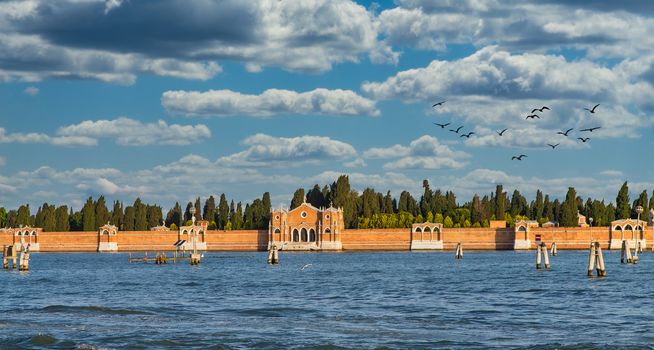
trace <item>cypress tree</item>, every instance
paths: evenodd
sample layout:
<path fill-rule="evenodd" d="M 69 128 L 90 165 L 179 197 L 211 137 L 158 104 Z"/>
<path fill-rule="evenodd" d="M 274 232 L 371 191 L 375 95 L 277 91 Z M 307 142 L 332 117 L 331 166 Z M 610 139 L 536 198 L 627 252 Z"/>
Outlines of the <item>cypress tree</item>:
<path fill-rule="evenodd" d="M 640 205 L 641 206 L 643 207 L 643 212 L 640 216 L 641 221 L 642 220 L 647 221 L 648 216 L 649 212 L 649 206 L 648 195 L 646 190 L 642 191 L 638 199 L 635 200 L 632 207 L 633 213 L 632 212 L 633 217 L 638 217 L 638 215 L 636 211 L 636 207 Z"/>
<path fill-rule="evenodd" d="M 495 216 L 496 220 L 504 220 L 504 216 L 506 204 L 505 202 L 506 200 L 505 194 L 503 191 L 503 186 L 501 185 L 497 185 L 496 187 L 495 198 Z"/>
<path fill-rule="evenodd" d="M 162 208 L 156 205 L 147 205 L 146 208 L 146 213 L 147 227 L 150 228 L 158 226 L 162 224 L 163 219 Z"/>
<path fill-rule="evenodd" d="M 325 207 L 329 206 L 327 205 L 329 204 L 325 202 L 325 198 L 323 193 L 321 189 L 318 184 L 315 184 L 313 188 L 306 193 L 306 201 L 310 204 L 318 208 Z"/>
<path fill-rule="evenodd" d="M 7 214 L 7 226 L 10 227 L 14 228 L 18 226 L 17 222 L 18 220 L 17 210 L 10 210 Z"/>
<path fill-rule="evenodd" d="M 68 207 L 64 205 L 63 205 L 59 207 L 58 207 L 55 212 L 56 222 L 56 228 L 55 226 L 56 231 L 61 232 L 65 232 L 70 231 L 69 216 Z"/>
<path fill-rule="evenodd" d="M 372 218 L 372 216 L 380 212 L 380 207 L 378 198 L 377 194 L 374 190 L 370 188 L 366 188 L 363 192 L 361 196 L 362 208 L 360 215 L 366 218 Z"/>
<path fill-rule="evenodd" d="M 261 228 L 267 228 L 268 225 L 270 221 L 271 212 L 272 210 L 272 206 L 269 192 L 265 192 L 262 197 L 262 216 L 261 220 L 262 224 Z"/>
<path fill-rule="evenodd" d="M 111 215 L 111 224 L 114 225 L 121 230 L 123 229 L 124 221 L 124 216 L 123 207 L 122 203 L 116 200 L 113 205 L 113 209 Z"/>
<path fill-rule="evenodd" d="M 303 188 L 298 188 L 294 193 L 291 201 L 290 208 L 291 210 L 298 207 L 299 206 L 304 202 L 305 197 L 304 190 Z"/>
<path fill-rule="evenodd" d="M 230 202 L 229 211 L 229 217 L 228 219 L 231 224 L 232 218 L 235 214 L 235 207 L 233 198 Z"/>
<path fill-rule="evenodd" d="M 243 213 L 242 206 L 241 202 L 238 202 L 235 214 L 231 217 L 232 229 L 237 230 L 243 229 Z"/>
<path fill-rule="evenodd" d="M 202 220 L 202 210 L 200 197 L 197 197 L 195 203 L 194 208 L 195 206 L 195 214 L 196 222 Z"/>
<path fill-rule="evenodd" d="M 100 196 L 97 201 L 95 205 L 95 213 L 96 231 L 100 227 L 110 222 L 111 217 L 108 210 L 104 196 Z"/>
<path fill-rule="evenodd" d="M 166 217 L 166 226 L 170 227 L 174 223 L 177 227 L 182 226 L 183 226 L 181 222 L 182 214 L 182 210 L 180 205 L 179 202 L 176 202 L 174 207 L 169 210 Z"/>
<path fill-rule="evenodd" d="M 332 184 L 331 193 L 333 197 L 333 205 L 338 208 L 343 208 L 343 212 L 345 224 L 345 227 L 350 228 L 356 227 L 357 223 L 357 219 L 356 215 L 357 213 L 356 200 L 358 197 L 356 193 L 351 190 L 349 182 L 349 177 L 346 175 L 342 175 L 338 177 L 337 181 Z"/>
<path fill-rule="evenodd" d="M 432 211 L 432 199 L 433 193 L 430 187 L 429 183 L 427 179 L 426 179 L 424 180 L 423 181 L 423 185 L 424 191 L 420 201 L 420 211 L 423 217 L 426 217 L 428 212 Z M 439 209 L 438 212 L 442 212 Z"/>
<path fill-rule="evenodd" d="M 147 213 L 147 208 L 145 204 L 137 197 L 134 203 L 133 208 L 134 206 L 135 215 L 134 230 L 139 231 L 143 231 L 148 230 Z"/>
<path fill-rule="evenodd" d="M 125 231 L 134 231 L 135 229 L 136 213 L 134 206 L 128 206 L 126 207 L 125 207 L 124 228 Z"/>
<path fill-rule="evenodd" d="M 538 220 L 542 219 L 543 218 L 544 210 L 544 206 L 543 195 L 541 191 L 537 189 L 536 200 L 535 198 L 534 209 L 532 215 L 533 219 Z"/>
<path fill-rule="evenodd" d="M 550 201 L 550 199 L 549 195 L 545 195 L 545 197 L 543 205 L 543 216 L 547 218 L 547 219 L 551 221 L 555 221 L 557 220 L 554 215 L 553 205 Z"/>
<path fill-rule="evenodd" d="M 183 219 L 182 226 L 185 226 L 187 222 L 191 221 L 192 215 L 191 216 L 190 210 L 193 206 L 193 204 L 192 202 L 188 202 L 185 210 L 184 213 Z"/>
<path fill-rule="evenodd" d="M 526 209 L 526 200 L 520 193 L 517 189 L 515 189 L 512 195 L 511 201 L 510 204 L 510 212 L 513 218 L 519 215 L 525 215 Z"/>
<path fill-rule="evenodd" d="M 384 213 L 391 214 L 395 213 L 395 206 L 394 201 L 389 190 L 387 193 L 384 197 L 384 201 L 383 210 Z"/>
<path fill-rule="evenodd" d="M 4 207 L 0 207 L 0 228 L 8 227 L 7 226 L 7 213 L 5 208 Z"/>
<path fill-rule="evenodd" d="M 56 209 L 54 205 L 48 205 L 46 204 L 43 210 L 45 211 L 44 215 L 43 230 L 47 232 L 54 232 L 56 229 L 56 215 L 55 213 Z"/>
<path fill-rule="evenodd" d="M 218 222 L 216 219 L 216 208 L 215 199 L 212 194 L 205 202 L 203 209 L 203 218 L 211 222 L 212 221 Z"/>
<path fill-rule="evenodd" d="M 96 231 L 97 227 L 95 219 L 95 204 L 92 198 L 93 197 L 89 197 L 86 202 L 82 210 L 83 231 Z"/>
<path fill-rule="evenodd" d="M 223 192 L 220 197 L 219 201 L 218 214 L 217 218 L 216 223 L 219 229 L 223 230 L 229 219 L 229 208 L 228 204 L 226 200 L 226 197 Z"/>
<path fill-rule="evenodd" d="M 17 226 L 26 226 L 30 224 L 30 212 L 29 205 L 21 205 L 18 210 L 17 212 L 16 223 Z"/>
<path fill-rule="evenodd" d="M 615 215 L 621 219 L 625 219 L 630 218 L 630 214 L 631 210 L 629 206 L 629 200 L 628 185 L 625 181 L 620 189 L 616 198 L 616 211 Z"/>
<path fill-rule="evenodd" d="M 472 224 L 476 223 L 480 223 L 480 225 L 483 221 L 483 209 L 481 201 L 478 195 L 476 194 L 475 194 L 472 201 L 471 205 L 470 214 L 470 221 Z"/>
<path fill-rule="evenodd" d="M 565 200 L 562 205 L 561 214 L 561 220 L 560 225 L 564 227 L 573 227 L 578 226 L 578 215 L 576 193 L 575 189 L 573 187 L 569 187 Z"/>

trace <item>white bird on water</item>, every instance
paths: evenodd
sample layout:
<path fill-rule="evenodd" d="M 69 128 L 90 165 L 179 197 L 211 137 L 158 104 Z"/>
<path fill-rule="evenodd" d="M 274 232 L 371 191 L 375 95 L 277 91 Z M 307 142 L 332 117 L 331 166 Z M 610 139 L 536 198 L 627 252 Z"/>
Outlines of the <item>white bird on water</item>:
<path fill-rule="evenodd" d="M 302 266 L 300 270 L 302 271 L 306 270 L 304 269 L 307 268 L 313 265 L 311 264 L 307 264 L 303 266 Z"/>

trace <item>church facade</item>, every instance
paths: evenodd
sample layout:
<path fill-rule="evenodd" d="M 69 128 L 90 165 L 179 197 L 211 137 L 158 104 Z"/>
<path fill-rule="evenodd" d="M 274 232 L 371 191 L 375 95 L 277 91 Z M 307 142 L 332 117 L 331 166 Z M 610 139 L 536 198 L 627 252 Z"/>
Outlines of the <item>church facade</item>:
<path fill-rule="evenodd" d="M 302 251 L 319 250 L 342 250 L 342 245 L 340 236 L 344 229 L 343 209 L 330 206 L 329 208 L 317 208 L 308 203 L 303 203 L 296 208 L 289 210 L 282 209 L 272 212 L 268 232 L 268 248 L 275 246 L 282 250 L 298 250 Z"/>

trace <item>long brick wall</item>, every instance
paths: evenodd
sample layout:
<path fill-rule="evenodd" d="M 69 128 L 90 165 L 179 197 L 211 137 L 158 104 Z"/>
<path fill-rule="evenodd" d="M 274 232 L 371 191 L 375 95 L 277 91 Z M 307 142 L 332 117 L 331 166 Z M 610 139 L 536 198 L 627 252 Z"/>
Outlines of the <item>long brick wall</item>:
<path fill-rule="evenodd" d="M 561 228 L 531 228 L 527 234 L 517 233 L 512 229 L 475 228 L 443 229 L 442 236 L 444 249 L 453 250 L 457 242 L 461 242 L 467 250 L 513 250 L 515 240 L 530 239 L 531 249 L 535 248 L 536 236 L 540 235 L 541 240 L 548 243 L 556 242 L 559 249 L 587 249 L 592 232 L 592 240 L 597 240 L 608 250 L 611 239 L 617 240 L 621 239 L 619 232 L 612 237 L 609 227 L 579 228 Z M 367 230 L 345 230 L 339 234 L 343 249 L 347 251 L 368 250 L 409 250 L 411 245 L 411 236 L 410 229 L 371 229 Z M 261 251 L 267 249 L 267 230 L 240 230 L 238 231 L 208 231 L 206 238 L 207 251 Z M 167 251 L 174 250 L 173 244 L 178 240 L 177 232 L 149 231 L 121 231 L 115 237 L 119 251 Z M 88 251 L 98 251 L 98 232 L 43 232 L 37 237 L 41 252 Z M 651 227 L 647 227 L 644 232 L 647 247 L 651 248 L 654 241 L 654 232 Z M 12 244 L 13 240 L 12 234 L 0 231 L 0 245 Z M 625 239 L 631 239 L 631 233 L 625 233 Z"/>

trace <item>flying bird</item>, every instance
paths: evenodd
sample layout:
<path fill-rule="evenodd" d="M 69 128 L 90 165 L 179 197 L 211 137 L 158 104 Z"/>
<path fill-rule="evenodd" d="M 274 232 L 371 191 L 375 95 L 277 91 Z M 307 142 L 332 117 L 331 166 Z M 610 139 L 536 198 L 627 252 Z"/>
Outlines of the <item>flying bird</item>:
<path fill-rule="evenodd" d="M 551 144 L 546 144 L 549 146 L 553 149 L 554 149 L 561 143 L 558 143 L 553 145 Z"/>
<path fill-rule="evenodd" d="M 442 101 L 437 103 L 436 103 L 432 105 L 432 108 L 439 106 L 441 106 L 447 101 Z"/>
<path fill-rule="evenodd" d="M 449 131 L 451 131 L 458 134 L 459 132 L 463 127 L 464 126 L 461 126 L 459 127 L 455 130 L 450 129 Z"/>
<path fill-rule="evenodd" d="M 433 124 L 434 124 L 441 127 L 443 129 L 447 126 L 448 126 L 452 123 L 441 124 L 433 122 Z"/>
<path fill-rule="evenodd" d="M 476 133 L 472 132 L 469 132 L 468 134 L 464 134 L 460 135 L 460 137 L 464 137 L 468 138 L 472 135 Z"/>
<path fill-rule="evenodd" d="M 586 142 L 591 138 L 585 138 L 579 137 L 576 139 L 578 139 L 585 143 Z"/>
<path fill-rule="evenodd" d="M 498 132 L 496 130 L 496 132 L 499 136 L 503 136 L 503 133 L 509 129 L 507 128 L 503 129 L 502 131 Z"/>
<path fill-rule="evenodd" d="M 556 133 L 558 134 L 562 134 L 560 135 L 568 136 L 568 133 L 574 129 L 572 128 L 571 128 L 566 131 L 564 132 L 560 131 Z"/>
<path fill-rule="evenodd" d="M 303 266 L 302 266 L 300 270 L 302 271 L 311 266 L 313 265 L 311 264 L 307 264 Z"/>
<path fill-rule="evenodd" d="M 536 111 L 540 111 L 541 113 L 545 110 L 550 110 L 550 108 L 546 106 L 544 106 L 539 109 L 540 108 L 536 108 L 531 111 L 532 114 L 536 112 Z"/>
<path fill-rule="evenodd" d="M 521 154 L 518 156 L 514 156 L 510 159 L 514 160 L 518 160 L 521 161 L 523 157 L 527 157 L 527 155 Z"/>
<path fill-rule="evenodd" d="M 600 127 L 595 127 L 591 128 L 583 129 L 579 130 L 583 132 L 584 131 L 594 132 L 593 131 L 602 128 Z"/>
<path fill-rule="evenodd" d="M 597 104 L 593 107 L 591 108 L 593 109 L 583 108 L 593 114 L 595 113 L 595 109 L 601 104 Z"/>
<path fill-rule="evenodd" d="M 532 115 L 529 115 L 525 118 L 528 119 L 532 119 L 536 118 L 540 119 L 540 116 L 539 116 L 535 114 L 530 114 Z"/>

